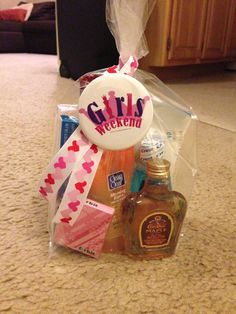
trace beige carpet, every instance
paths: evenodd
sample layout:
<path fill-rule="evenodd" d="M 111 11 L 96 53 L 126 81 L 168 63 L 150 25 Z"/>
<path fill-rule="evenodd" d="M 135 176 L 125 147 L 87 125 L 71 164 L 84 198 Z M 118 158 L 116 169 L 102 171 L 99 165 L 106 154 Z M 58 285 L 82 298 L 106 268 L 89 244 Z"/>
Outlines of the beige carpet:
<path fill-rule="evenodd" d="M 108 313 L 207 314 L 236 314 L 236 308 L 236 167 L 236 142 L 235 133 L 200 122 L 197 135 L 198 147 L 199 169 L 192 199 L 188 211 L 184 226 L 184 235 L 181 239 L 177 254 L 172 258 L 160 261 L 134 262 L 122 256 L 104 255 L 97 261 L 63 249 L 52 259 L 48 260 L 47 204 L 36 196 L 36 187 L 42 170 L 46 165 L 51 154 L 53 122 L 57 102 L 74 101 L 77 95 L 74 83 L 69 80 L 59 78 L 57 74 L 57 59 L 52 56 L 0 54 L 0 140 L 1 144 L 0 157 L 1 184 L 0 188 L 1 206 L 0 253 L 0 313 Z M 230 105 L 227 98 L 235 94 L 236 75 L 228 74 L 217 76 L 211 81 L 197 80 L 187 84 L 174 84 L 174 89 L 191 102 L 197 114 L 235 127 L 236 107 L 236 98 L 230 100 Z M 230 115 L 221 114 L 230 108 Z"/>
<path fill-rule="evenodd" d="M 169 86 L 184 99 L 187 103 L 191 105 L 198 115 L 199 120 L 223 128 L 236 132 L 236 71 L 232 72 L 227 71 L 215 76 L 210 75 L 202 77 L 186 80 L 182 80 L 180 84 L 173 83 Z"/>

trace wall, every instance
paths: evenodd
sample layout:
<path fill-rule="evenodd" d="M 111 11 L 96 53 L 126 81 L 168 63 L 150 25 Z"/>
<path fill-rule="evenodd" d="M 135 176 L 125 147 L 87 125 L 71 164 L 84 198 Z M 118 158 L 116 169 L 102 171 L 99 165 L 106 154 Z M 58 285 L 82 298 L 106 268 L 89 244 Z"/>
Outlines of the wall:
<path fill-rule="evenodd" d="M 15 6 L 20 2 L 22 1 L 30 3 L 36 3 L 40 2 L 53 1 L 55 2 L 55 0 L 30 0 L 26 1 L 22 0 L 0 0 L 0 9 L 4 9 L 11 8 Z"/>

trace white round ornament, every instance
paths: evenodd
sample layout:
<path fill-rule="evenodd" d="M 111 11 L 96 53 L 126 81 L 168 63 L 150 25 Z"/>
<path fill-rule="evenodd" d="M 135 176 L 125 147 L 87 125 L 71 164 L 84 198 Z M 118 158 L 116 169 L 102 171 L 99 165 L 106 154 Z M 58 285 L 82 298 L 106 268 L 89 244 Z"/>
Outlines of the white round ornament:
<path fill-rule="evenodd" d="M 138 81 L 132 77 L 124 74 L 116 73 L 104 75 L 92 81 L 83 91 L 79 99 L 79 119 L 81 128 L 87 138 L 93 143 L 106 150 L 122 150 L 133 146 L 139 142 L 146 134 L 152 122 L 153 116 L 153 106 L 150 95 L 145 87 Z"/>

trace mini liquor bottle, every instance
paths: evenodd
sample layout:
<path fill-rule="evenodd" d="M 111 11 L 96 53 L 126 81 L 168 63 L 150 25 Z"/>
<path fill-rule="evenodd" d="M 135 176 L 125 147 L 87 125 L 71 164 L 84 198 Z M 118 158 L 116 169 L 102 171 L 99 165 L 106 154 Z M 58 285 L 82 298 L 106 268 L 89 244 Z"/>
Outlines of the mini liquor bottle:
<path fill-rule="evenodd" d="M 183 195 L 175 191 L 170 191 L 169 186 L 169 174 L 170 164 L 167 160 L 161 159 L 147 161 L 147 177 L 143 189 L 138 193 L 131 193 L 125 200 L 123 204 L 123 221 L 125 241 L 125 254 L 134 259 L 159 259 L 171 256 L 175 251 L 187 207 L 187 203 Z"/>

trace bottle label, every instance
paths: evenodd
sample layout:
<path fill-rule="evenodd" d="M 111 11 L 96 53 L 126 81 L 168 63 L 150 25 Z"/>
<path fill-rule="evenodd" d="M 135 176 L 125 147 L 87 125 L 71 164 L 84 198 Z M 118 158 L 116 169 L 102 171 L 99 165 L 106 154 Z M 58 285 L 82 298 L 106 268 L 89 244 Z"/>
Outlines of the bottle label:
<path fill-rule="evenodd" d="M 151 159 L 162 158 L 164 153 L 164 148 L 165 146 L 164 139 L 159 136 L 159 135 L 156 134 L 151 137 L 147 137 L 141 142 L 140 153 L 140 159 L 146 162 Z"/>
<path fill-rule="evenodd" d="M 107 177 L 107 181 L 108 187 L 110 191 L 110 199 L 111 197 L 110 206 L 116 209 L 106 237 L 107 239 L 111 240 L 111 239 L 120 237 L 122 234 L 122 219 L 121 204 L 127 195 L 126 187 L 127 181 L 126 183 L 125 175 L 123 171 L 118 171 L 114 173 L 113 173 L 108 176 Z"/>
<path fill-rule="evenodd" d="M 124 173 L 122 171 L 118 171 L 120 172 L 114 173 L 108 176 L 108 182 L 109 190 L 113 190 L 121 187 L 124 185 L 125 185 L 125 180 Z"/>
<path fill-rule="evenodd" d="M 154 248 L 163 247 L 169 244 L 174 226 L 173 219 L 168 213 L 162 212 L 157 212 L 149 215 L 144 218 L 140 225 L 139 232 L 140 246 L 146 248 Z"/>

